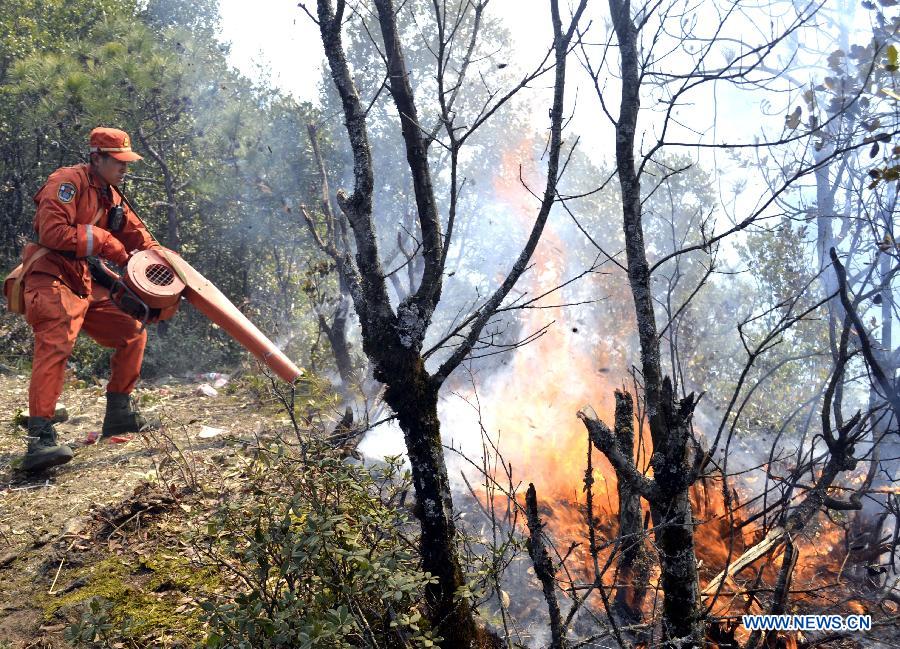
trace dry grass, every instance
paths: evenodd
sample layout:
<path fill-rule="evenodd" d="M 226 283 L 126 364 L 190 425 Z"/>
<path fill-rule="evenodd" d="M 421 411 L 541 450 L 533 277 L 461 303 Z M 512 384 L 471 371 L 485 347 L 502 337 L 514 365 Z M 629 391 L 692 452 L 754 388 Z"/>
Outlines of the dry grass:
<path fill-rule="evenodd" d="M 0 647 L 68 647 L 63 638 L 65 628 L 79 619 L 91 597 L 100 596 L 113 603 L 112 621 L 132 618 L 132 637 L 122 639 L 119 646 L 188 646 L 202 634 L 197 601 L 225 589 L 215 575 L 201 571 L 184 532 L 202 525 L 205 516 L 237 489 L 242 489 L 242 470 L 261 440 L 283 433 L 289 423 L 273 403 L 261 403 L 247 384 L 237 384 L 211 398 L 198 394 L 196 383 L 170 381 L 137 391 L 143 409 L 161 417 L 165 425 L 161 432 L 134 436 L 126 443 L 85 443 L 90 434 L 99 430 L 105 404 L 103 387 L 71 383 L 62 397 L 71 418 L 57 427 L 61 439 L 72 444 L 76 453 L 73 461 L 40 476 L 25 476 L 16 468 L 24 448 L 24 430 L 12 423 L 16 412 L 27 404 L 27 375 L 0 375 Z M 214 437 L 197 437 L 205 427 L 223 430 Z"/>

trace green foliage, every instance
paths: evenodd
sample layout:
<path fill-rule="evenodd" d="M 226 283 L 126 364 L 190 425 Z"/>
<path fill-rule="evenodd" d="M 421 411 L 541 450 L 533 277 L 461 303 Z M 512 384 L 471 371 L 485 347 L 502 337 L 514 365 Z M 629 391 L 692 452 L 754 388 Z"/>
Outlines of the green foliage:
<path fill-rule="evenodd" d="M 134 164 L 123 188 L 159 242 L 175 249 L 212 281 L 263 330 L 303 363 L 315 352 L 320 367 L 333 361 L 313 350 L 318 333 L 316 320 L 305 317 L 310 309 L 298 275 L 306 261 L 320 254 L 312 249 L 295 206 L 314 201 L 315 172 L 304 143 L 306 123 L 317 120 L 314 108 L 240 76 L 226 62 L 227 47 L 217 40 L 218 10 L 215 1 L 153 0 L 137 3 L 126 0 L 77 0 L 72 3 L 27 1 L 3 4 L 0 15 L 0 71 L 0 212 L 9 218 L 0 219 L 0 266 L 14 266 L 31 231 L 33 211 L 31 197 L 56 167 L 84 161 L 87 134 L 95 125 L 112 125 L 126 129 L 145 161 Z M 203 318 L 185 308 L 168 327 L 173 336 L 150 336 L 144 376 L 221 367 L 246 357 L 241 350 Z M 106 357 L 95 347 L 80 345 L 76 365 L 85 377 L 106 375 Z M 330 143 L 323 138 L 322 149 L 329 153 Z"/>
<path fill-rule="evenodd" d="M 163 325 L 151 325 L 142 371 L 143 378 L 152 378 L 168 374 L 178 376 L 188 373 L 217 370 L 234 366 L 250 356 L 227 334 L 185 304 L 185 310 Z"/>
<path fill-rule="evenodd" d="M 159 597 L 160 590 L 200 595 L 219 585 L 216 575 L 208 569 L 199 569 L 181 556 L 158 553 L 141 557 L 133 563 L 120 557 L 110 557 L 93 566 L 75 570 L 73 576 L 84 584 L 63 595 L 47 596 L 45 602 L 45 613 L 48 618 L 72 607 L 81 611 L 78 621 L 68 626 L 65 632 L 66 639 L 77 647 L 116 646 L 138 647 L 147 646 L 146 639 L 162 633 L 177 638 L 182 642 L 196 641 L 202 636 L 200 619 L 197 610 L 182 611 L 175 597 Z M 144 572 L 151 576 L 142 584 Z"/>
<path fill-rule="evenodd" d="M 110 362 L 113 350 L 101 346 L 85 336 L 80 336 L 77 340 L 69 360 L 69 367 L 73 369 L 76 377 L 80 380 L 89 382 L 103 377 L 109 378 Z"/>
<path fill-rule="evenodd" d="M 110 618 L 110 612 L 112 605 L 109 601 L 99 597 L 94 597 L 89 601 L 86 609 L 78 622 L 67 627 L 64 633 L 64 639 L 76 646 L 93 646 L 98 640 L 108 645 L 114 636 L 119 634 Z"/>
<path fill-rule="evenodd" d="M 863 156 L 866 151 L 871 162 L 862 163 L 863 169 L 871 167 L 869 189 L 875 189 L 881 181 L 896 182 L 898 176 L 896 164 L 900 147 L 890 145 L 896 133 L 896 112 L 894 103 L 900 96 L 896 91 L 896 74 L 898 70 L 898 49 L 894 42 L 900 29 L 900 15 L 888 16 L 863 2 L 863 6 L 874 12 L 871 39 L 848 46 L 843 43 L 827 56 L 827 66 L 818 83 L 812 83 L 802 94 L 803 106 L 797 105 L 792 113 L 786 117 L 786 127 L 793 130 L 803 125 L 809 130 L 812 149 L 819 154 L 833 148 L 846 147 L 856 140 L 867 148 L 848 153 L 848 157 Z"/>
<path fill-rule="evenodd" d="M 409 487 L 409 475 L 402 472 L 396 458 L 380 469 L 370 469 L 343 461 L 325 448 L 309 448 L 304 458 L 288 459 L 281 444 L 261 456 L 258 481 L 251 501 L 231 500 L 208 525 L 205 543 L 241 581 L 246 590 L 232 600 L 205 603 L 212 631 L 207 640 L 207 647 L 248 648 L 252 647 L 339 648 L 360 646 L 403 647 L 432 647 L 435 642 L 423 621 L 420 604 L 424 587 L 432 578 L 418 569 L 418 558 L 406 535 L 410 530 L 408 518 L 394 503 Z"/>

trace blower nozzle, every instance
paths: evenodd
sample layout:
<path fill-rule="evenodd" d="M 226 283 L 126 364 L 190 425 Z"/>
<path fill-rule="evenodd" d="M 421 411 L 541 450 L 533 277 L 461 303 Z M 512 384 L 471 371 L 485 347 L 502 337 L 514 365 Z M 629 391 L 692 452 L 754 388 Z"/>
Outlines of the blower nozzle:
<path fill-rule="evenodd" d="M 183 297 L 277 374 L 284 381 L 292 383 L 301 376 L 301 370 L 294 364 L 217 288 L 178 254 L 166 249 L 160 248 L 137 252 L 130 258 L 122 278 L 125 288 L 155 313 L 158 309 L 158 320 L 170 319 L 178 309 L 179 301 Z"/>

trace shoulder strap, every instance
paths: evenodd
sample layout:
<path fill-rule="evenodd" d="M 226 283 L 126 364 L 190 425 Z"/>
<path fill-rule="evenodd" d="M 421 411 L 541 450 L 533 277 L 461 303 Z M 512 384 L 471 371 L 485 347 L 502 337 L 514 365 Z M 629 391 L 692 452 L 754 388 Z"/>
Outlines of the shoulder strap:
<path fill-rule="evenodd" d="M 103 209 L 104 208 L 100 207 L 91 222 L 90 225 L 94 225 L 99 222 L 103 215 Z"/>
<path fill-rule="evenodd" d="M 82 167 L 80 175 L 80 180 L 83 186 L 78 188 L 76 199 L 76 205 L 78 205 L 85 199 L 91 188 L 90 177 L 90 172 L 88 168 Z"/>
<path fill-rule="evenodd" d="M 95 225 L 103 217 L 103 210 L 101 206 L 90 223 L 90 225 Z M 85 167 L 83 180 L 84 179 L 89 190 L 91 188 L 90 179 L 90 170 Z M 79 191 L 76 198 L 76 203 L 80 203 L 88 193 L 86 189 L 85 191 Z"/>
<path fill-rule="evenodd" d="M 28 272 L 31 267 L 36 261 L 44 256 L 49 253 L 52 249 L 42 246 L 34 253 L 34 254 L 30 256 L 28 260 L 23 264 L 21 276 L 24 277 Z"/>
<path fill-rule="evenodd" d="M 139 215 L 131 202 L 121 189 L 117 186 L 111 185 L 121 199 L 129 208 L 134 215 L 141 223 L 150 235 L 152 239 L 156 240 L 156 237 L 152 233 L 144 220 Z"/>

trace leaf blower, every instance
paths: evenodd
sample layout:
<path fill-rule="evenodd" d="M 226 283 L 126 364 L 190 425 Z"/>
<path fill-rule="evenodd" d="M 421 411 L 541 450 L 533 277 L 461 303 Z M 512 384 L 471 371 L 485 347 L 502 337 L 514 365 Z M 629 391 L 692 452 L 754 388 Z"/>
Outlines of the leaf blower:
<path fill-rule="evenodd" d="M 91 268 L 94 278 L 109 290 L 110 297 L 117 306 L 143 323 L 168 319 L 174 316 L 183 297 L 285 381 L 291 383 L 301 377 L 301 370 L 288 359 L 257 327 L 244 316 L 232 302 L 207 279 L 175 252 L 161 248 L 135 252 L 120 275 L 98 260 L 93 262 Z"/>

